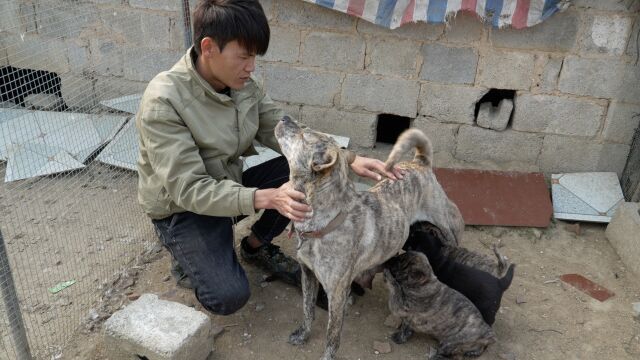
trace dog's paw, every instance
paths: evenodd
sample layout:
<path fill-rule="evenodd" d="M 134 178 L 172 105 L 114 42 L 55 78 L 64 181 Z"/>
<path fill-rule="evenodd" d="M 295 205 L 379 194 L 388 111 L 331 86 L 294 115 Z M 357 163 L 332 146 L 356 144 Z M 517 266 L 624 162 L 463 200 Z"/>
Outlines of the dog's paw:
<path fill-rule="evenodd" d="M 288 342 L 292 345 L 301 345 L 305 343 L 309 335 L 309 332 L 305 330 L 303 326 L 301 326 L 298 328 L 290 334 Z"/>
<path fill-rule="evenodd" d="M 394 343 L 398 344 L 402 344 L 406 343 L 413 334 L 413 330 L 407 330 L 403 331 L 402 329 L 391 335 L 391 339 Z"/>

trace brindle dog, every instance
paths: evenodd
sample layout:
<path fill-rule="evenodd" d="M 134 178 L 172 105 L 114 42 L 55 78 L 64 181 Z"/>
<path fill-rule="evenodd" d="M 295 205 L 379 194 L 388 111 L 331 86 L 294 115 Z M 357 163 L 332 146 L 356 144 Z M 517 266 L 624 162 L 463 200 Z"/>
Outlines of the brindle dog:
<path fill-rule="evenodd" d="M 403 343 L 410 337 L 413 330 L 433 336 L 438 342 L 438 349 L 432 360 L 438 359 L 459 358 L 466 356 L 480 356 L 487 346 L 495 342 L 495 336 L 491 328 L 483 319 L 480 313 L 476 308 L 465 296 L 441 283 L 436 278 L 425 255 L 418 252 L 410 251 L 393 258 L 386 263 L 384 271 L 385 279 L 390 292 L 389 297 L 389 308 L 393 315 L 402 319 L 402 325 L 399 331 L 392 336 L 392 340 L 397 343 Z"/>
<path fill-rule="evenodd" d="M 414 129 L 407 130 L 399 138 L 386 163 L 387 170 L 396 165 L 405 171 L 403 180 L 393 181 L 385 178 L 367 192 L 356 192 L 354 185 L 348 176 L 349 165 L 356 155 L 342 149 L 327 135 L 300 127 L 287 116 L 276 126 L 275 135 L 290 166 L 290 179 L 295 189 L 306 194 L 306 201 L 312 208 L 311 218 L 294 224 L 298 237 L 297 256 L 302 269 L 302 280 L 304 319 L 303 324 L 290 335 L 289 342 L 295 345 L 304 343 L 309 336 L 314 315 L 316 297 L 319 280 L 328 295 L 329 308 L 326 346 L 322 359 L 326 360 L 333 359 L 338 348 L 346 303 L 351 282 L 366 271 L 380 265 L 400 251 L 409 233 L 409 225 L 417 221 L 426 220 L 441 228 L 447 244 L 457 245 L 461 239 L 464 223 L 457 207 L 450 201 L 437 181 L 431 168 L 432 150 L 430 141 L 421 131 Z M 414 161 L 398 163 L 400 157 L 415 148 Z"/>

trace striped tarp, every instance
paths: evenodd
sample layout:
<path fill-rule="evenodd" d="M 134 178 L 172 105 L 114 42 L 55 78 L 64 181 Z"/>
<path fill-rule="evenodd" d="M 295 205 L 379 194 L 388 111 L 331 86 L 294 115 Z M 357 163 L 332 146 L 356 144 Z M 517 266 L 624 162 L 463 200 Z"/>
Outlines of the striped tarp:
<path fill-rule="evenodd" d="M 468 11 L 476 14 L 485 21 L 499 28 L 510 26 L 517 29 L 533 26 L 543 21 L 556 12 L 567 7 L 571 0 L 303 0 L 305 1 L 361 18 L 387 28 L 394 29 L 407 23 L 420 21 L 432 23 L 442 23 L 459 11 Z"/>

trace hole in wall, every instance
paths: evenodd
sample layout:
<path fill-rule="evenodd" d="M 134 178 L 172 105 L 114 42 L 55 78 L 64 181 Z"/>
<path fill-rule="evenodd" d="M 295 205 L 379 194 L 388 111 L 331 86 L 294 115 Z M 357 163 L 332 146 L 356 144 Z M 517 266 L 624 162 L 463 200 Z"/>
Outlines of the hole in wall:
<path fill-rule="evenodd" d="M 25 98 L 32 94 L 47 94 L 54 95 L 60 98 L 60 104 L 56 106 L 54 110 L 66 110 L 67 107 L 62 100 L 61 85 L 61 80 L 58 74 L 54 72 L 9 66 L 0 67 L 0 101 L 5 102 L 9 101 L 19 106 L 25 106 Z"/>
<path fill-rule="evenodd" d="M 376 142 L 391 144 L 395 143 L 398 137 L 402 132 L 410 127 L 411 119 L 407 117 L 391 114 L 379 114 L 377 118 L 377 123 Z"/>
<path fill-rule="evenodd" d="M 490 102 L 493 107 L 497 107 L 502 100 L 507 99 L 514 100 L 516 91 L 507 89 L 490 89 L 476 104 L 475 108 L 474 117 L 477 119 L 480 107 L 482 103 Z"/>

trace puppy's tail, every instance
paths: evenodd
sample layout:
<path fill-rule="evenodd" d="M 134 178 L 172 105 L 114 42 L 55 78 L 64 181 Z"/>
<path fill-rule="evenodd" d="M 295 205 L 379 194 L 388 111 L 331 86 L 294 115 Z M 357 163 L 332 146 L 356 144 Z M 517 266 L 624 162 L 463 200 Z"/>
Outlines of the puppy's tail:
<path fill-rule="evenodd" d="M 413 161 L 426 166 L 431 166 L 433 153 L 431 142 L 427 136 L 420 130 L 413 128 L 405 131 L 400 135 L 393 148 L 385 164 L 385 170 L 390 171 L 403 155 L 411 149 L 415 149 L 415 155 Z"/>
<path fill-rule="evenodd" d="M 496 245 L 493 245 L 493 251 L 497 259 L 497 267 L 496 271 L 497 275 L 495 276 L 500 276 L 504 275 L 507 270 L 508 266 L 510 265 L 506 257 L 501 255 L 498 250 Z"/>
<path fill-rule="evenodd" d="M 508 269 L 504 277 L 502 277 L 499 281 L 499 285 L 502 290 L 505 291 L 509 288 L 512 282 L 514 275 L 515 264 L 511 264 Z"/>

